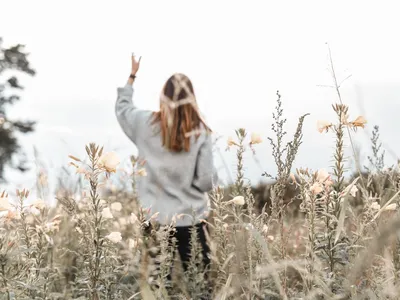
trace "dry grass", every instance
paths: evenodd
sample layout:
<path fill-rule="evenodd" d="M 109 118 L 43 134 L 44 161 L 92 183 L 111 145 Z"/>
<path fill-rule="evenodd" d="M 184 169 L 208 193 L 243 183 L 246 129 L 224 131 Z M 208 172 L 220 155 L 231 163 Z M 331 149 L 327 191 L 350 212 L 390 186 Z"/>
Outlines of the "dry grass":
<path fill-rule="evenodd" d="M 168 243 L 168 238 L 175 225 L 161 226 L 145 219 L 146 208 L 139 207 L 135 191 L 137 176 L 147 176 L 141 164 L 132 156 L 132 168 L 127 171 L 133 192 L 127 192 L 126 187 L 119 189 L 109 185 L 109 178 L 119 161 L 113 153 L 103 153 L 103 149 L 94 144 L 87 145 L 87 159 L 71 157 L 71 166 L 83 177 L 78 188 L 68 186 L 65 180 L 60 180 L 56 207 L 48 207 L 41 200 L 33 201 L 27 190 L 17 191 L 17 199 L 10 199 L 4 191 L 0 196 L 0 210 L 4 210 L 0 222 L 0 299 L 275 299 L 398 299 L 400 294 L 399 272 L 400 268 L 398 203 L 400 191 L 400 174 L 398 166 L 384 169 L 384 153 L 380 148 L 378 127 L 374 128 L 372 142 L 371 167 L 366 174 L 360 171 L 346 180 L 345 173 L 344 140 L 356 130 L 364 127 L 365 121 L 361 116 L 352 121 L 348 119 L 349 108 L 343 104 L 337 87 L 340 103 L 332 105 L 337 117 L 337 122 L 319 122 L 319 130 L 335 137 L 334 167 L 331 171 L 302 169 L 292 171 L 292 165 L 302 141 L 302 126 L 306 116 L 301 116 L 292 141 L 285 142 L 283 108 L 279 92 L 273 127 L 275 137 L 269 140 L 278 171 L 273 177 L 273 182 L 263 187 L 254 187 L 244 181 L 243 154 L 251 149 L 254 153 L 261 138 L 253 133 L 250 138 L 245 129 L 237 129 L 235 138 L 228 139 L 228 147 L 237 153 L 237 167 L 235 184 L 230 187 L 216 186 L 210 194 L 211 212 L 209 219 L 212 268 L 206 280 L 201 264 L 199 247 L 193 238 L 192 257 L 188 271 L 184 274 L 174 256 L 175 246 Z M 45 171 L 38 172 L 38 193 L 46 193 L 46 180 Z M 172 281 L 167 280 L 170 265 L 175 265 Z"/>

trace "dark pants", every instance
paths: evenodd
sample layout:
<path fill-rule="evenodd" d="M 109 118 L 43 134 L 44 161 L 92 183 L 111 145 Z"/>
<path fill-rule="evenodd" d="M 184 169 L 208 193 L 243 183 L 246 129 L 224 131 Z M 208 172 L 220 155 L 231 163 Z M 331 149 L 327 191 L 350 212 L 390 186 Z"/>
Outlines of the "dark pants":
<path fill-rule="evenodd" d="M 183 266 L 184 270 L 187 271 L 187 268 L 190 261 L 191 247 L 190 248 L 191 235 L 192 225 L 187 227 L 176 227 L 176 230 L 174 236 L 176 239 L 177 245 L 177 249 L 179 253 Z M 205 231 L 208 229 L 205 223 L 200 223 L 194 226 L 196 228 L 199 246 L 201 247 L 203 267 L 207 270 L 210 265 L 210 259 L 209 257 L 210 249 L 207 243 Z"/>
<path fill-rule="evenodd" d="M 182 264 L 184 271 L 187 271 L 191 256 L 191 233 L 193 229 L 193 226 L 184 226 L 180 227 L 175 227 L 175 232 L 171 233 L 169 241 L 172 246 L 173 238 L 177 239 L 176 240 L 176 247 L 178 251 Z M 207 231 L 207 225 L 204 223 L 199 223 L 194 226 L 197 232 L 198 244 L 201 249 L 203 267 L 205 271 L 206 275 L 208 270 L 210 266 L 210 257 L 209 259 L 210 249 L 206 240 L 206 236 L 205 231 Z M 149 225 L 144 228 L 144 235 L 149 238 L 152 238 L 152 225 Z M 168 275 L 169 279 L 172 278 Z"/>

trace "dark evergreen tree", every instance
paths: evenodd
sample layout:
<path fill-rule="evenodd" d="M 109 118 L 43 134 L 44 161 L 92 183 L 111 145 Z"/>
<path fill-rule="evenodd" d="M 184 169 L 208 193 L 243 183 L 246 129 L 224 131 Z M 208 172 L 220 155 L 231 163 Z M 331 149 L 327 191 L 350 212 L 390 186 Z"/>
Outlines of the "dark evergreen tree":
<path fill-rule="evenodd" d="M 10 120 L 7 116 L 7 108 L 21 99 L 17 92 L 23 89 L 15 75 L 17 72 L 28 74 L 32 76 L 35 75 L 35 70 L 31 68 L 28 58 L 28 53 L 24 52 L 24 46 L 19 44 L 8 48 L 3 48 L 2 38 L 0 38 L 0 181 L 5 180 L 4 175 L 5 166 L 8 165 L 21 171 L 27 170 L 24 154 L 18 141 L 17 133 L 28 133 L 34 131 L 35 121 Z"/>

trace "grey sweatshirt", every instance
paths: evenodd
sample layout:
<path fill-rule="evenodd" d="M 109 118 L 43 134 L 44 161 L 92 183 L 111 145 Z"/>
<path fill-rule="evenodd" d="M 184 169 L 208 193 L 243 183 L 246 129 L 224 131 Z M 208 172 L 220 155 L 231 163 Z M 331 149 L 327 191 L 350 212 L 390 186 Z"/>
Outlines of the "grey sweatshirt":
<path fill-rule="evenodd" d="M 216 182 L 217 176 L 213 162 L 212 144 L 211 135 L 203 131 L 197 141 L 193 135 L 189 152 L 182 151 L 178 153 L 170 151 L 162 146 L 162 141 L 159 124 L 151 125 L 152 111 L 139 109 L 133 104 L 133 87 L 128 84 L 124 87 L 117 89 L 118 95 L 115 109 L 118 122 L 125 133 L 138 149 L 138 158 L 145 161 L 144 167 L 148 176 L 138 176 L 137 182 L 138 196 L 142 208 L 151 208 L 149 216 L 158 212 L 157 221 L 162 224 L 169 224 L 172 219 L 176 219 L 176 226 L 189 226 L 201 219 L 206 218 L 208 210 L 206 196 Z M 196 216 L 196 221 L 192 218 L 193 210 Z M 175 218 L 178 214 L 181 218 Z"/>

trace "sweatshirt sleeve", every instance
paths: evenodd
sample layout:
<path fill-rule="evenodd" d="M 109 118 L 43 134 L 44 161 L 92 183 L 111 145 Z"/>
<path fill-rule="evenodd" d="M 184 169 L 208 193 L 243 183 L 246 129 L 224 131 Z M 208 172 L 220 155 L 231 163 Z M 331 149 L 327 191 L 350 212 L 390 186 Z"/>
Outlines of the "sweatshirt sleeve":
<path fill-rule="evenodd" d="M 140 111 L 134 104 L 132 99 L 134 90 L 132 86 L 126 83 L 125 87 L 119 88 L 117 90 L 117 99 L 115 107 L 115 111 L 117 119 L 122 129 L 127 136 L 135 143 L 140 124 L 139 120 L 140 116 Z"/>
<path fill-rule="evenodd" d="M 217 171 L 214 165 L 213 156 L 211 135 L 208 135 L 207 139 L 200 148 L 199 153 L 197 159 L 195 172 L 194 176 L 193 185 L 201 191 L 206 193 L 212 190 L 214 184 L 216 184 L 218 179 Z"/>

